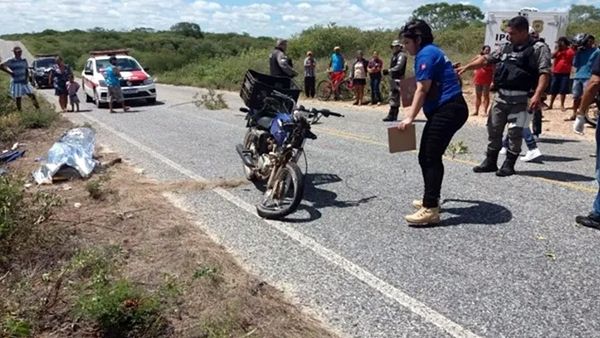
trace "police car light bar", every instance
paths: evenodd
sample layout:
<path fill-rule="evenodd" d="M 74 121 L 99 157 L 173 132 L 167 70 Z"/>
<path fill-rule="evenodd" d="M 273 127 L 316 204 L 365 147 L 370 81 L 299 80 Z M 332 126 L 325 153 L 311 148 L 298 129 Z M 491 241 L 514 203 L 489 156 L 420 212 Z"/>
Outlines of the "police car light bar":
<path fill-rule="evenodd" d="M 116 49 L 112 50 L 105 50 L 91 51 L 89 52 L 91 56 L 97 56 L 116 55 L 129 55 L 129 50 L 127 49 Z"/>

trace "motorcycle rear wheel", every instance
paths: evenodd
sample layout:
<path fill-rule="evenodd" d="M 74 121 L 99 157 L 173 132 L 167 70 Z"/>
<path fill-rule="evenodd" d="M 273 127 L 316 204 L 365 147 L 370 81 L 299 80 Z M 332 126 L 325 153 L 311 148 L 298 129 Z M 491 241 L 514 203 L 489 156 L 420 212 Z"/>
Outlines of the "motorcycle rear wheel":
<path fill-rule="evenodd" d="M 263 200 L 256 207 L 258 215 L 267 219 L 280 219 L 296 211 L 303 197 L 304 183 L 304 177 L 300 169 L 296 163 L 292 162 L 288 162 L 285 167 L 281 169 L 276 178 L 272 188 L 267 188 L 263 196 Z"/>
<path fill-rule="evenodd" d="M 253 182 L 258 180 L 258 178 L 256 174 L 253 169 L 247 166 L 243 163 L 242 163 L 245 176 L 246 179 Z M 249 128 L 244 138 L 244 144 L 243 142 L 244 150 L 249 150 L 252 145 L 252 132 Z"/>

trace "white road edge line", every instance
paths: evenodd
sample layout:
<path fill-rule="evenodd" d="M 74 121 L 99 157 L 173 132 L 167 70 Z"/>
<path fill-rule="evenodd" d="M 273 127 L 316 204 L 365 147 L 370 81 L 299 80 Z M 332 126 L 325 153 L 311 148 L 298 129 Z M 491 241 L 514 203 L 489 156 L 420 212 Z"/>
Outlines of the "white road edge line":
<path fill-rule="evenodd" d="M 421 317 L 426 321 L 436 326 L 454 337 L 477 338 L 479 336 L 458 324 L 416 299 L 412 297 L 335 252 L 323 246 L 313 239 L 305 235 L 282 222 L 261 219 L 257 214 L 254 207 L 228 191 L 221 188 L 216 188 L 212 190 L 231 203 L 266 222 L 274 228 L 291 238 L 333 264 L 339 267 L 359 280 Z M 84 112 L 78 116 L 83 116 L 127 142 L 131 144 L 184 175 L 201 182 L 207 182 L 207 180 L 121 132 L 120 132 Z"/>

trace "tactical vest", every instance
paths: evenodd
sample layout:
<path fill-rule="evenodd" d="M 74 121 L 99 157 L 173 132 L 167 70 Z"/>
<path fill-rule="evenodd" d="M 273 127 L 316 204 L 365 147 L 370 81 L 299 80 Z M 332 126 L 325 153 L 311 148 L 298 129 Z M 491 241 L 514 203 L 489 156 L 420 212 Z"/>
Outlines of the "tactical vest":
<path fill-rule="evenodd" d="M 534 51 L 534 47 L 535 41 L 531 41 L 519 51 L 516 46 L 509 44 L 505 45 L 501 54 L 501 60 L 496 67 L 494 75 L 494 85 L 495 89 L 500 89 L 524 91 L 528 92 L 535 88 L 539 75 L 537 68 L 532 68 L 529 61 Z"/>
<path fill-rule="evenodd" d="M 405 75 L 406 67 L 406 62 L 404 66 L 401 70 L 395 71 L 390 71 L 390 75 L 392 79 L 400 79 Z M 390 63 L 390 69 L 394 68 L 398 63 L 399 62 L 401 57 L 405 55 L 401 52 L 392 55 L 392 57 Z"/>

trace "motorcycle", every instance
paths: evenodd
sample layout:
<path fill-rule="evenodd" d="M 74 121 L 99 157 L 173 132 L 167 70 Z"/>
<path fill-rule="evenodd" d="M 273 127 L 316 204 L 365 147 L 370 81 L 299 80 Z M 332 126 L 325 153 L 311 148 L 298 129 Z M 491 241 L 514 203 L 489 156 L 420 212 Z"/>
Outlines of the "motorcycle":
<path fill-rule="evenodd" d="M 263 100 L 264 105 L 261 109 L 239 108 L 246 113 L 246 123 L 247 131 L 244 137 L 243 144 L 236 145 L 236 150 L 242 160 L 244 172 L 247 179 L 254 182 L 266 182 L 265 189 L 261 202 L 256 205 L 258 216 L 269 219 L 280 219 L 294 212 L 298 207 L 302 199 L 304 191 L 304 176 L 297 163 L 304 152 L 304 145 L 307 139 L 316 140 L 317 136 L 311 130 L 311 121 L 318 116 L 333 116 L 342 117 L 343 115 L 325 109 L 321 110 L 313 109 L 309 110 L 302 106 L 297 106 L 293 98 L 273 89 Z"/>

